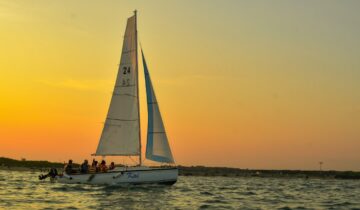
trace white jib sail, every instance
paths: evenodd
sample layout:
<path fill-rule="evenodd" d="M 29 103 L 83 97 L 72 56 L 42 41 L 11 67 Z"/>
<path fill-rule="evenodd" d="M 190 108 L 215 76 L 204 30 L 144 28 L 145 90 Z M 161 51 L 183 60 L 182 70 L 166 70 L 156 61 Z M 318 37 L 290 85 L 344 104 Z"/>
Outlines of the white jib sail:
<path fill-rule="evenodd" d="M 146 154 L 146 158 L 155 161 L 159 162 L 174 163 L 174 161 L 168 141 L 167 137 L 160 112 L 159 106 L 157 102 L 155 94 L 150 77 L 146 62 L 143 53 L 142 54 L 143 63 L 144 69 L 146 86 L 146 90 L 148 109 L 148 130 L 147 137 Z"/>
<path fill-rule="evenodd" d="M 116 81 L 107 116 L 96 153 L 96 155 L 140 155 L 139 136 L 140 126 L 139 122 L 138 91 L 137 52 L 136 14 L 128 19 L 124 38 L 120 64 Z"/>

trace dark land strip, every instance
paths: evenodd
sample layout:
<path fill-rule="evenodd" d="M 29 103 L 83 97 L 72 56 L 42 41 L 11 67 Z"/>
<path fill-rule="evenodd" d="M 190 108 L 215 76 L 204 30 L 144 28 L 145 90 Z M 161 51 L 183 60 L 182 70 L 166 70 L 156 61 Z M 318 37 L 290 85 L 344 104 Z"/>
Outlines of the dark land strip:
<path fill-rule="evenodd" d="M 234 177 L 263 177 L 286 178 L 322 178 L 345 179 L 360 179 L 360 172 L 354 171 L 340 171 L 330 170 L 326 171 L 314 170 L 277 170 L 245 169 L 222 167 L 189 166 L 179 166 L 179 176 L 211 176 Z M 51 168 L 63 169 L 64 163 L 51 162 L 47 161 L 21 160 L 17 160 L 8 158 L 0 157 L 0 169 L 5 170 L 17 170 L 22 171 L 26 170 L 37 171 L 46 171 Z"/>

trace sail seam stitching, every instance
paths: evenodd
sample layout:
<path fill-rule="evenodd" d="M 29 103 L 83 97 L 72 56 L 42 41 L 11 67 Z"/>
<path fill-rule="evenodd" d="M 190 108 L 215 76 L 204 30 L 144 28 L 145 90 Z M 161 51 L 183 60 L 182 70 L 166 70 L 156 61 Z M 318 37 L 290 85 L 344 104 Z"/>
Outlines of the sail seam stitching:
<path fill-rule="evenodd" d="M 130 50 L 124 51 L 121 53 L 125 54 L 123 53 L 129 53 L 135 51 L 137 49 L 132 49 Z"/>
<path fill-rule="evenodd" d="M 109 120 L 123 121 L 136 121 L 139 119 L 132 119 L 128 120 L 124 119 L 119 119 L 109 118 L 105 118 Z"/>
<path fill-rule="evenodd" d="M 121 95 L 133 97 L 138 97 L 136 95 L 126 94 L 121 94 L 113 93 L 113 95 L 121 96 Z"/>
<path fill-rule="evenodd" d="M 135 83 L 134 85 L 130 85 L 122 86 L 118 85 L 114 87 L 116 88 L 126 87 L 135 86 Z"/>

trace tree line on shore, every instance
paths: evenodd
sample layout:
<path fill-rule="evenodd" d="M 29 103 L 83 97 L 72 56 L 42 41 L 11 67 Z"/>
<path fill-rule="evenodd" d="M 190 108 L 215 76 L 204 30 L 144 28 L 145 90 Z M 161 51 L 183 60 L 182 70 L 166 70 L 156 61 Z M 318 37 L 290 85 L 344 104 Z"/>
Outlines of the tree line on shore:
<path fill-rule="evenodd" d="M 316 170 L 318 171 L 294 170 L 267 170 L 245 169 L 222 167 L 189 166 L 178 166 L 180 176 L 212 176 L 235 177 L 282 177 L 289 178 L 293 177 L 298 178 L 326 178 L 349 179 L 360 179 L 360 172 L 348 171 L 324 171 Z M 0 157 L 0 168 L 10 169 L 19 167 L 36 170 L 46 169 L 53 168 L 63 168 L 64 164 L 55 162 L 44 161 L 24 160 L 26 159 L 18 160 L 2 157 Z"/>

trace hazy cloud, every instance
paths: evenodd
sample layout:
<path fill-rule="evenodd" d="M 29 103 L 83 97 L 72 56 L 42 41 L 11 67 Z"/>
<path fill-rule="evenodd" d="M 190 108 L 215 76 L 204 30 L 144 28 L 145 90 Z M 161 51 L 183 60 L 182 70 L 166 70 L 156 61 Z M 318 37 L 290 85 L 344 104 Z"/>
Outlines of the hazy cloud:
<path fill-rule="evenodd" d="M 39 83 L 49 86 L 59 88 L 64 88 L 78 90 L 89 90 L 94 91 L 94 90 L 98 91 L 102 91 L 109 90 L 114 85 L 114 81 L 112 80 L 82 80 L 70 79 L 66 79 L 64 80 L 57 80 L 59 81 L 53 80 L 54 81 L 46 80 L 40 80 Z"/>

